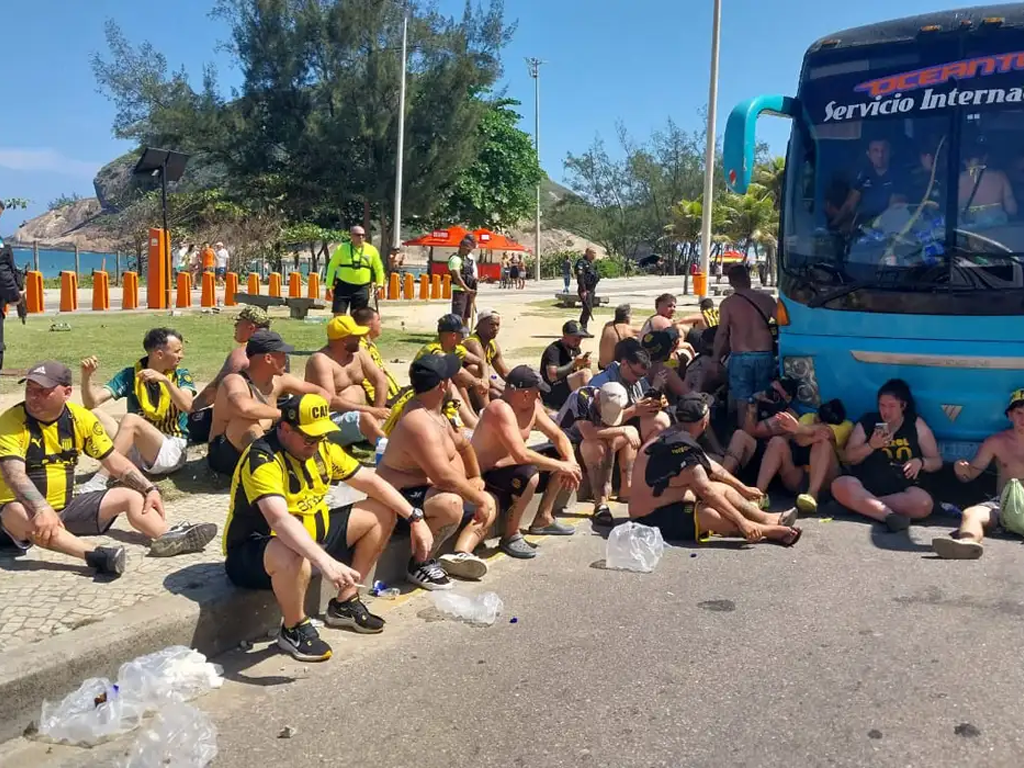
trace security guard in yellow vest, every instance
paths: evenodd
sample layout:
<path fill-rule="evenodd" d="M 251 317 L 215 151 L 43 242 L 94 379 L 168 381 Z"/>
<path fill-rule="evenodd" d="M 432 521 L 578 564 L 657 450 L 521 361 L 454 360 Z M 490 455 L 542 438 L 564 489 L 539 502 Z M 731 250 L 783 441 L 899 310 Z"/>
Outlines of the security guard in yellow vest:
<path fill-rule="evenodd" d="M 332 313 L 336 316 L 369 306 L 370 292 L 384 283 L 384 269 L 379 253 L 371 243 L 366 242 L 365 231 L 362 226 L 353 226 L 350 230 L 351 241 L 340 245 L 333 252 L 327 268 L 326 283 L 333 291 Z"/>

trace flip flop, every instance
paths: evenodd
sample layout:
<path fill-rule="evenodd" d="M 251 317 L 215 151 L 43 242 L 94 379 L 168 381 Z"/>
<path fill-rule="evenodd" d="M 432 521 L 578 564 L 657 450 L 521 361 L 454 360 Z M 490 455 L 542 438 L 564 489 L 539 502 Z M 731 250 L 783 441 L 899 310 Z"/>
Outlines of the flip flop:
<path fill-rule="evenodd" d="M 932 550 L 942 559 L 979 559 L 983 554 L 984 548 L 981 543 L 969 538 L 954 539 L 946 537 L 932 539 Z"/>
<path fill-rule="evenodd" d="M 799 515 L 797 508 L 792 508 L 780 514 L 779 525 L 787 527 L 793 527 L 797 520 Z"/>
<path fill-rule="evenodd" d="M 527 532 L 532 535 L 545 535 L 568 536 L 575 533 L 575 527 L 556 521 L 549 525 L 541 527 L 530 527 Z"/>
<path fill-rule="evenodd" d="M 615 523 L 613 514 L 607 505 L 602 505 L 593 511 L 592 520 L 595 525 L 606 527 L 613 527 Z"/>
<path fill-rule="evenodd" d="M 791 530 L 795 532 L 795 536 L 787 542 L 770 539 L 767 541 L 781 547 L 788 548 L 794 546 L 800 539 L 802 535 L 802 529 L 791 525 Z"/>

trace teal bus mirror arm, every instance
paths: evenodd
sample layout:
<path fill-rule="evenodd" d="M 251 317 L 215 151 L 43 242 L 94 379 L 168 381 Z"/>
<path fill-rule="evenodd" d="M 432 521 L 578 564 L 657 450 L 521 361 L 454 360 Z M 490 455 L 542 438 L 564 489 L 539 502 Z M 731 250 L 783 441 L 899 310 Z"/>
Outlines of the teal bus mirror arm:
<path fill-rule="evenodd" d="M 792 97 L 777 95 L 762 95 L 742 102 L 733 109 L 728 118 L 726 127 L 724 145 L 724 164 L 726 180 L 729 189 L 736 194 L 744 194 L 749 186 L 755 162 L 756 142 L 756 123 L 761 114 L 765 113 L 796 119 L 801 119 L 802 111 L 798 100 Z"/>

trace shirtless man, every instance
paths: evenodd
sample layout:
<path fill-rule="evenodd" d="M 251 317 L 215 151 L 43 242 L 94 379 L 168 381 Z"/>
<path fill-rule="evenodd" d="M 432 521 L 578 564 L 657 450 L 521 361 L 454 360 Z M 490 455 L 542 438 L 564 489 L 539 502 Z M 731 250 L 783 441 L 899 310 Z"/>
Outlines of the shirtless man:
<path fill-rule="evenodd" d="M 349 315 L 337 315 L 327 325 L 328 345 L 313 354 L 307 362 L 305 370 L 305 380 L 331 393 L 329 400 L 333 420 L 341 430 L 335 439 L 344 447 L 365 440 L 373 444 L 384 435 L 380 424 L 391 414 L 386 405 L 388 388 L 386 376 L 374 363 L 367 352 L 360 348 L 361 339 L 369 332 L 369 328 L 358 325 Z M 362 382 L 368 379 L 372 383 L 375 402 L 368 404 Z"/>
<path fill-rule="evenodd" d="M 208 455 L 208 465 L 215 472 L 231 476 L 243 451 L 251 442 L 262 437 L 281 416 L 276 402 L 285 395 L 315 394 L 329 400 L 329 393 L 315 384 L 309 383 L 285 372 L 288 354 L 294 351 L 294 347 L 286 343 L 278 333 L 268 330 L 259 330 L 250 337 L 245 347 L 248 364 L 246 370 L 226 376 L 217 392 Z"/>
<path fill-rule="evenodd" d="M 1012 393 L 1006 412 L 1012 427 L 987 438 L 971 461 L 959 460 L 954 465 L 955 474 L 961 482 L 970 482 L 980 476 L 994 460 L 997 468 L 997 493 L 992 499 L 967 508 L 963 512 L 960 526 L 955 538 L 935 538 L 932 542 L 932 549 L 940 558 L 957 559 L 976 559 L 982 556 L 984 549 L 982 544 L 985 529 L 992 529 L 998 527 L 1001 495 L 1007 482 L 1013 478 L 1024 481 L 1024 389 L 1018 389 Z"/>
<path fill-rule="evenodd" d="M 775 344 L 770 323 L 774 324 L 777 308 L 776 301 L 769 294 L 751 289 L 750 273 L 745 265 L 735 265 L 728 270 L 728 280 L 735 292 L 721 303 L 719 324 L 714 343 L 714 359 L 721 362 L 728 355 L 729 396 L 734 410 L 756 394 L 768 388 L 776 371 L 774 350 Z"/>
<path fill-rule="evenodd" d="M 617 344 L 625 338 L 636 338 L 638 332 L 631 326 L 631 308 L 629 304 L 623 304 L 616 307 L 613 320 L 605 324 L 602 330 L 599 341 L 599 351 L 598 370 L 602 371 L 615 360 L 615 349 Z"/>
<path fill-rule="evenodd" d="M 786 546 L 793 546 L 800 538 L 801 530 L 792 526 L 797 514 L 795 509 L 781 515 L 762 512 L 756 504 L 764 497 L 760 490 L 745 485 L 707 456 L 697 441 L 710 422 L 709 400 L 706 395 L 688 395 L 677 404 L 675 411 L 677 423 L 640 448 L 635 462 L 629 511 L 630 518 L 643 524 L 659 528 L 664 538 L 671 541 L 699 541 L 712 532 L 727 536 L 741 535 L 750 543 L 766 540 Z"/>
<path fill-rule="evenodd" d="M 994 226 L 1007 223 L 1008 217 L 1016 217 L 1018 210 L 1018 205 L 1009 179 L 1004 172 L 988 165 L 988 153 L 983 144 L 978 144 L 964 151 L 966 169 L 960 173 L 958 181 L 959 205 L 964 212 L 963 217 L 965 221 L 975 226 Z"/>
<path fill-rule="evenodd" d="M 475 394 L 474 399 L 481 409 L 487 406 L 491 398 L 501 397 L 504 389 L 504 382 L 510 369 L 504 359 L 496 338 L 501 326 L 501 317 L 495 310 L 482 310 L 478 313 L 476 331 L 466 338 L 463 343 L 468 352 L 483 361 L 481 365 L 467 366 L 470 372 L 488 384 L 489 390 L 486 395 Z"/>
<path fill-rule="evenodd" d="M 207 413 L 206 409 L 213 405 L 216 398 L 217 390 L 221 382 L 230 374 L 245 370 L 249 362 L 246 353 L 246 343 L 258 330 L 268 330 L 271 324 L 269 317 L 264 309 L 251 305 L 246 305 L 237 316 L 234 327 L 234 340 L 237 345 L 227 356 L 219 372 L 194 399 L 193 404 L 192 425 L 199 418 L 198 411 L 206 413 L 207 431 L 212 421 L 212 414 Z M 190 433 L 195 438 L 196 436 L 190 428 Z"/>
<path fill-rule="evenodd" d="M 457 537 L 453 554 L 443 555 L 438 563 L 431 551 L 425 559 L 409 558 L 407 580 L 427 590 L 450 589 L 452 585 L 447 576 L 477 580 L 487 573 L 487 563 L 474 555 L 473 551 L 485 537 L 496 516 L 495 500 L 485 491 L 475 453 L 463 433 L 452 426 L 442 409 L 451 379 L 461 366 L 461 362 L 455 354 L 439 355 L 430 354 L 413 361 L 409 374 L 414 395 L 392 431 L 377 474 L 392 485 L 414 506 L 424 511 L 423 522 L 433 535 L 434 552 L 463 521 L 464 500 L 476 505 L 475 513 Z M 414 524 L 410 532 L 415 544 L 416 532 Z"/>
<path fill-rule="evenodd" d="M 681 336 L 685 327 L 693 325 L 695 319 L 700 320 L 699 316 L 676 318 L 675 313 L 678 301 L 674 295 L 666 293 L 657 297 L 655 305 L 656 313 L 648 318 L 641 328 L 639 336 L 642 339 L 652 332 L 673 329 Z M 679 360 L 685 363 L 694 358 L 696 354 L 692 346 L 687 342 L 682 342 L 679 347 Z"/>
<path fill-rule="evenodd" d="M 474 368 L 480 370 L 483 364 L 482 359 L 468 350 L 462 342 L 468 333 L 460 316 L 449 313 L 439 319 L 437 327 L 438 334 L 436 340 L 427 344 L 418 351 L 416 359 L 429 354 L 443 354 L 455 353 L 464 365 L 453 377 L 450 387 L 450 398 L 460 401 L 459 416 L 464 426 L 472 429 L 476 427 L 478 418 L 469 401 L 469 394 L 472 390 L 478 395 L 484 395 L 488 390 L 488 384 L 484 379 L 473 374 L 470 369 Z"/>
<path fill-rule="evenodd" d="M 548 386 L 536 371 L 522 364 L 510 371 L 502 399 L 494 399 L 483 412 L 472 441 L 486 489 L 496 497 L 500 509 L 508 512 L 499 548 L 512 558 L 531 559 L 537 554 L 519 531 L 522 518 L 536 491 L 541 490 L 543 494 L 536 516 L 529 530 L 531 534 L 570 535 L 575 529 L 555 521 L 553 513 L 555 498 L 562 489 L 572 490 L 578 487 L 582 477 L 582 471 L 575 458 L 573 447 L 569 439 L 547 414 L 540 400 L 540 393 Z M 526 442 L 535 427 L 553 443 L 557 458 L 528 449 Z"/>

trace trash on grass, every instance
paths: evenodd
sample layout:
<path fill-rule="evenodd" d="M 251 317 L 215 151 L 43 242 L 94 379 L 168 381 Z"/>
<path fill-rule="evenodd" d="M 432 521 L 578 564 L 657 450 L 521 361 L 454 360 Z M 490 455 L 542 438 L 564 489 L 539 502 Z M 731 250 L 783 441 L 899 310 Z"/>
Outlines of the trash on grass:
<path fill-rule="evenodd" d="M 124 764 L 124 768 L 203 768 L 212 762 L 217 755 L 216 728 L 208 716 L 200 710 L 188 704 L 177 702 L 169 705 L 158 712 L 151 724 L 140 732 Z"/>
<path fill-rule="evenodd" d="M 451 591 L 439 591 L 430 593 L 436 610 L 444 614 L 471 624 L 493 625 L 497 617 L 503 611 L 503 601 L 493 592 L 487 592 L 473 596 L 461 594 Z"/>
<path fill-rule="evenodd" d="M 639 572 L 650 572 L 654 570 L 664 551 L 664 541 L 659 529 L 629 521 L 612 529 L 608 537 L 606 553 L 606 568 L 627 570 Z"/>

